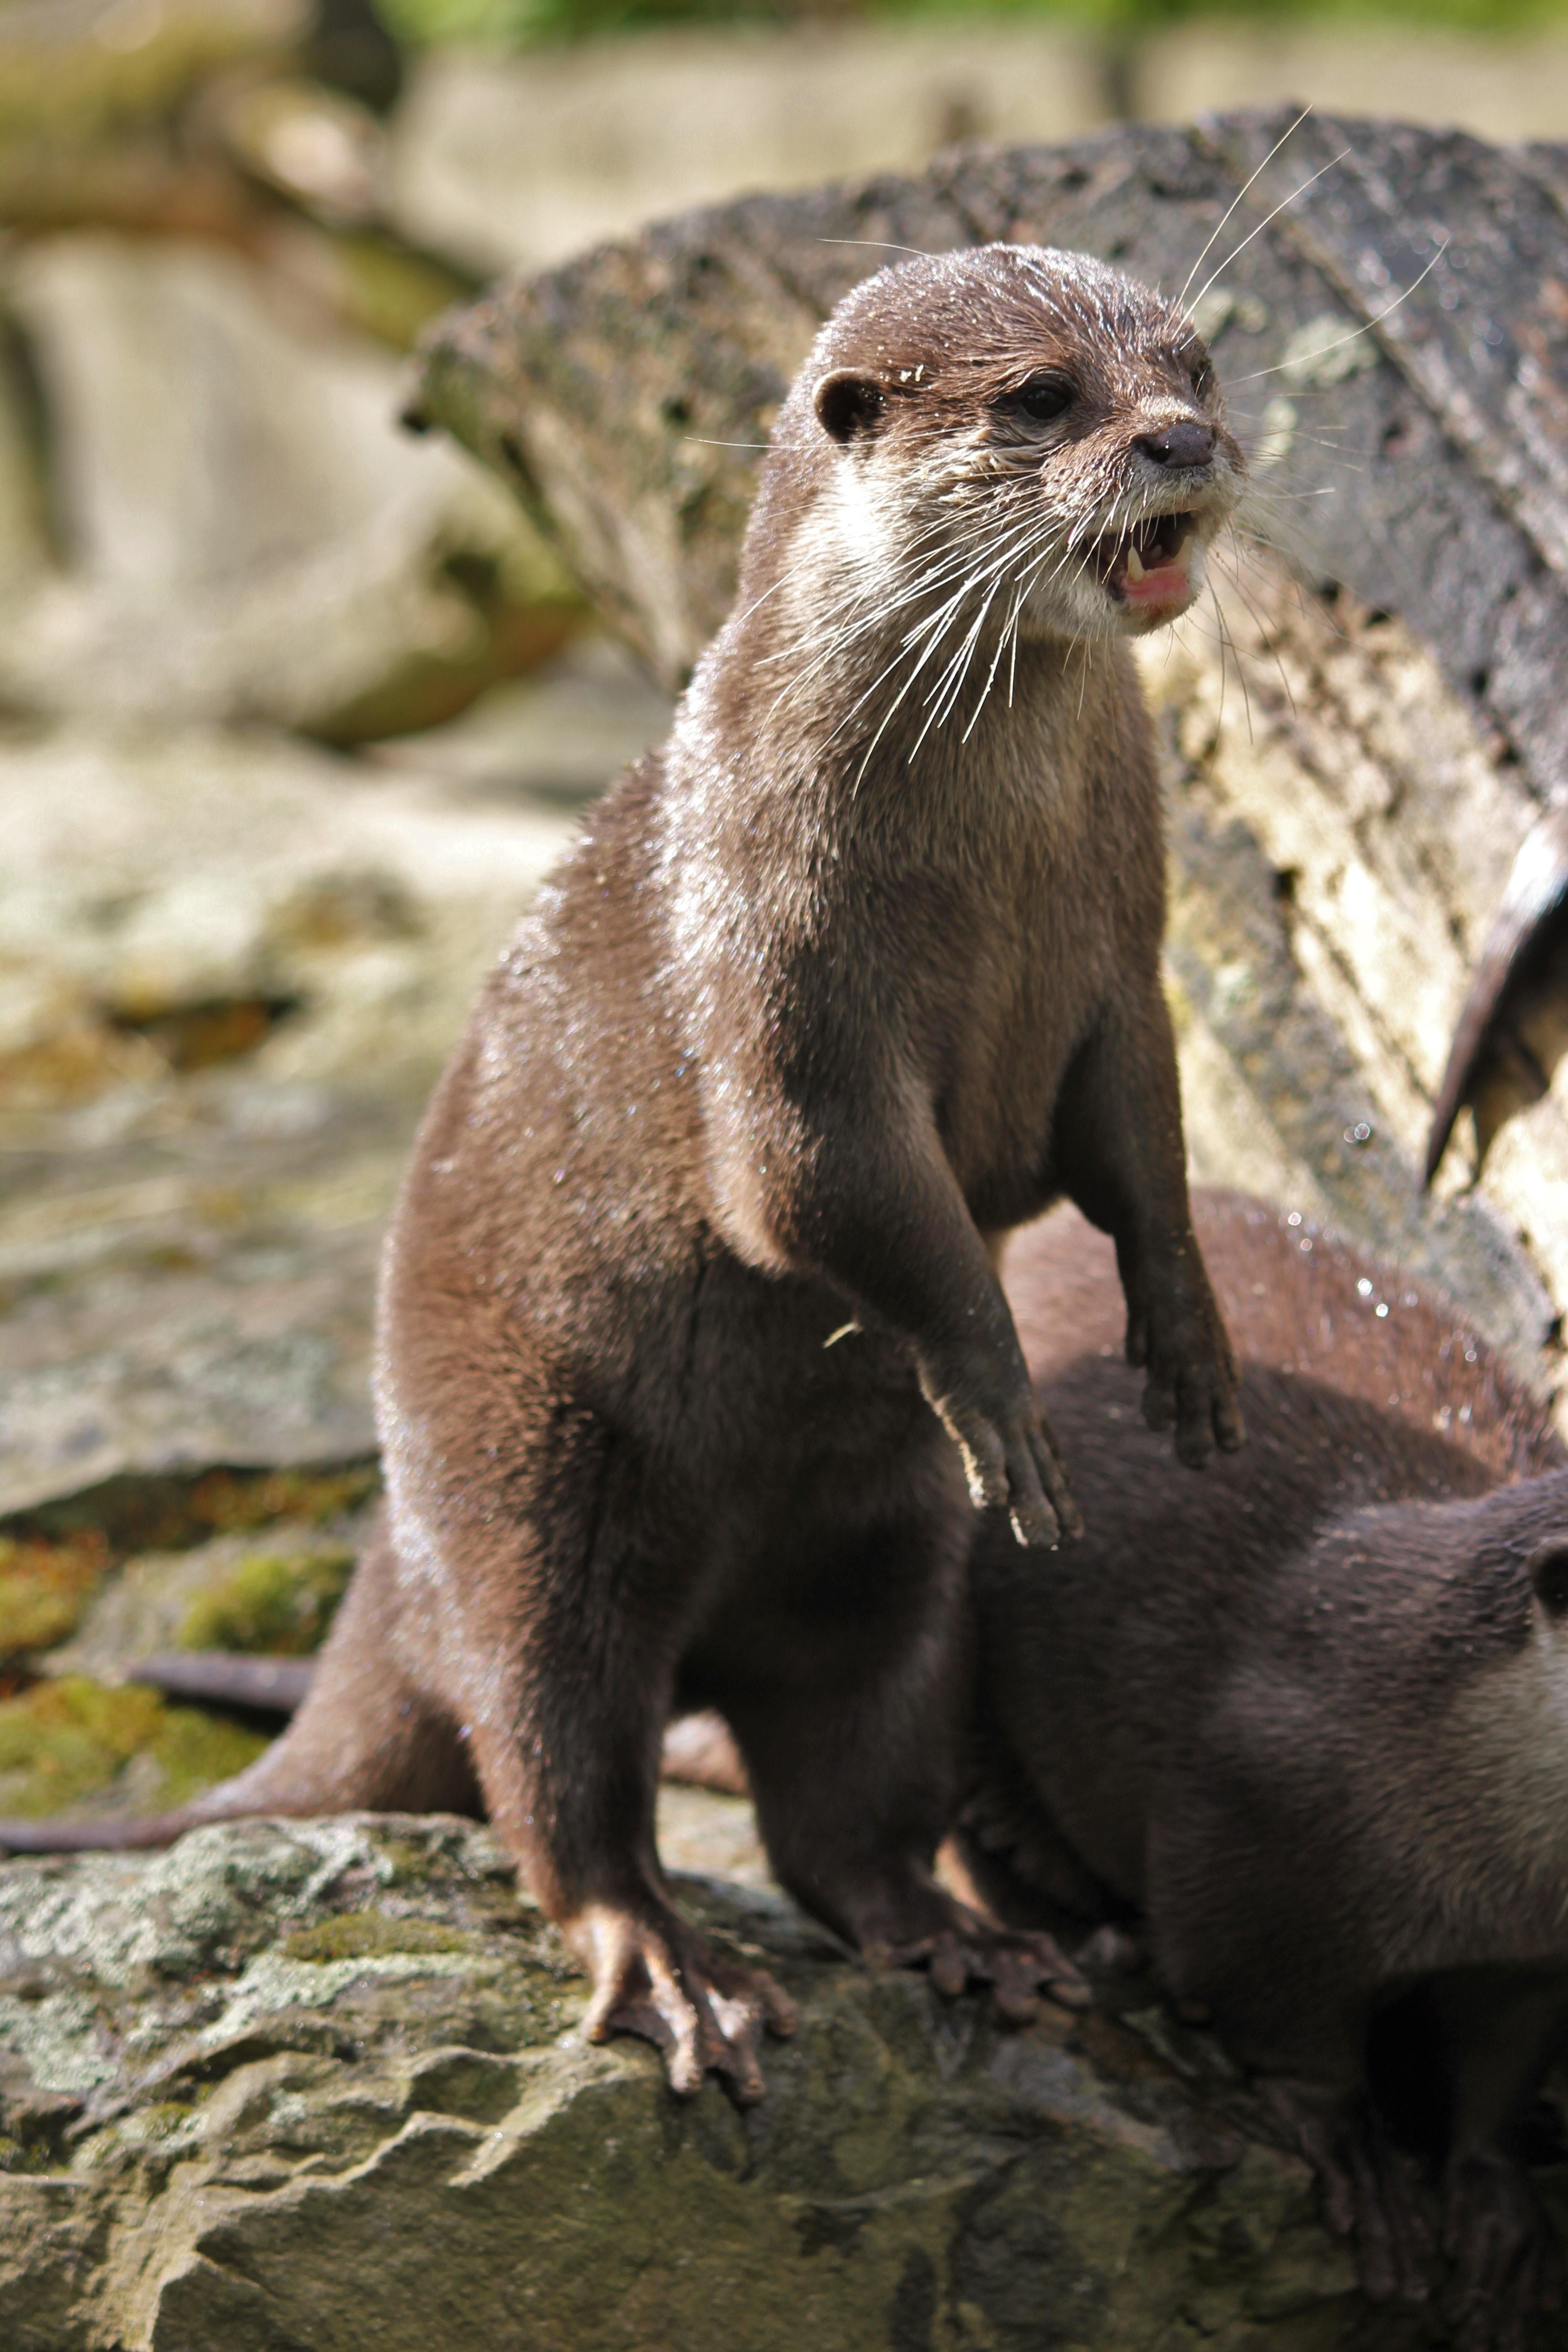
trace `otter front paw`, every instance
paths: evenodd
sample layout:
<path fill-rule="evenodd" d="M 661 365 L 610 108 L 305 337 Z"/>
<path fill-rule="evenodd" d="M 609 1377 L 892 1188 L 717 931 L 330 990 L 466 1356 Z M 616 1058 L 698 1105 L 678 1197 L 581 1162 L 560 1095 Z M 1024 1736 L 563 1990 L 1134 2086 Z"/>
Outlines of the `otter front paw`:
<path fill-rule="evenodd" d="M 1205 1279 L 1199 1285 L 1184 1285 L 1129 1311 L 1127 1360 L 1148 1370 L 1142 1407 L 1146 1424 L 1157 1431 L 1175 1427 L 1175 1453 L 1184 1465 L 1199 1469 L 1209 1460 L 1216 1444 L 1225 1452 L 1237 1451 L 1244 1438 L 1237 1364 L 1219 1311 Z"/>
<path fill-rule="evenodd" d="M 1063 1536 L 1075 1538 L 1082 1533 L 1082 1522 L 1056 1444 L 1024 1376 L 1009 1392 L 965 1370 L 957 1379 L 943 1382 L 921 1371 L 927 1399 L 960 1450 L 971 1500 L 976 1509 L 1006 1508 L 1016 1541 L 1029 1547 L 1054 1549 Z"/>
<path fill-rule="evenodd" d="M 629 2033 L 652 2042 L 663 2054 L 669 2087 L 682 2098 L 695 2095 L 709 2069 L 720 2074 L 740 2105 L 752 2105 L 765 2095 L 759 2048 L 763 2029 L 783 2039 L 794 2033 L 798 2021 L 793 2002 L 769 1973 L 721 1959 L 674 1915 L 643 1916 L 608 1906 L 596 1906 L 574 1923 L 569 1937 L 590 1969 L 595 1992 L 583 2029 L 589 2042 L 603 2042 L 616 2033 Z"/>

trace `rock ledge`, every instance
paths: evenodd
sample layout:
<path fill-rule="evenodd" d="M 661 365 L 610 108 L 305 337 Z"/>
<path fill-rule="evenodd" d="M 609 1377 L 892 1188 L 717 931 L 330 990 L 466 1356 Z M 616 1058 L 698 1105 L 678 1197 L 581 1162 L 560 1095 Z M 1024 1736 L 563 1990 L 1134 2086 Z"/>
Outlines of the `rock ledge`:
<path fill-rule="evenodd" d="M 687 2106 L 668 2097 L 651 2051 L 582 2042 L 583 1987 L 485 1831 L 447 1818 L 363 1817 L 208 1828 L 163 1855 L 16 1862 L 0 1870 L 0 2296 L 10 2351 L 430 2352 L 433 2346 L 552 2352 L 679 2346 L 688 2352 L 1063 2346 L 1307 2347 L 1413 2340 L 1359 2305 L 1344 2256 L 1320 2233 L 1305 2168 L 1253 2135 L 1258 2120 L 1213 2053 L 1134 2005 L 1004 2033 L 977 1997 L 945 2005 L 921 1977 L 868 1975 L 774 1894 L 686 1878 L 681 1899 L 733 1948 L 761 1953 L 802 2003 L 799 2039 L 770 2053 L 768 2101 L 742 2115 L 712 2086 Z"/>

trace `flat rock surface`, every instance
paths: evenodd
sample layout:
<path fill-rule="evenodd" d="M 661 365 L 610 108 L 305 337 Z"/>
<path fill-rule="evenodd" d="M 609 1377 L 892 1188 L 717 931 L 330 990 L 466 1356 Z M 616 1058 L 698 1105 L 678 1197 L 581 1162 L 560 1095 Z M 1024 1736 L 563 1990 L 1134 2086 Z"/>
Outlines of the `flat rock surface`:
<path fill-rule="evenodd" d="M 12 1864 L 0 1872 L 0 2284 L 8 2351 L 428 2352 L 435 2344 L 526 2352 L 638 2352 L 658 2343 L 710 2352 L 954 2347 L 1320 2347 L 1419 2341 L 1403 2321 L 1366 2336 L 1345 2258 L 1317 2231 L 1306 2168 L 1257 2136 L 1258 2119 L 1203 2040 L 1170 2036 L 1131 1985 L 1104 2011 L 1002 2032 L 978 1996 L 946 2004 L 919 1975 L 874 1976 L 848 1964 L 777 1895 L 688 1879 L 681 1897 L 731 1950 L 765 1959 L 802 2006 L 799 2038 L 768 2052 L 768 2099 L 741 2114 L 711 2084 L 685 2106 L 669 2097 L 652 2052 L 624 2041 L 595 2051 L 579 2035 L 584 1991 L 483 1831 L 445 1819 L 350 1819 L 203 1830 L 165 1856 Z"/>

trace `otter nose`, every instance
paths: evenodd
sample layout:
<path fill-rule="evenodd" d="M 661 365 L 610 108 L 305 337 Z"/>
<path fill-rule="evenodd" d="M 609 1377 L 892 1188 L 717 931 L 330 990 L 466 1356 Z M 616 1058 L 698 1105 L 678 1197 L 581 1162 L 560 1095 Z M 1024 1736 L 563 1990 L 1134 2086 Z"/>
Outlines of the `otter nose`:
<path fill-rule="evenodd" d="M 1208 463 L 1215 446 L 1215 433 L 1207 424 L 1194 420 L 1184 420 L 1138 438 L 1136 447 L 1160 466 L 1176 468 L 1194 467 Z"/>

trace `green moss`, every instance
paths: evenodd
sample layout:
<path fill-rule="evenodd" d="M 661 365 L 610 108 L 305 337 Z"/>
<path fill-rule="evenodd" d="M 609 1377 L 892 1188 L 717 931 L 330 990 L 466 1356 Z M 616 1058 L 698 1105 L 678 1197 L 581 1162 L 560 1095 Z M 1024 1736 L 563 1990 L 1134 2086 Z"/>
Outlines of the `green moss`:
<path fill-rule="evenodd" d="M 0 1811 L 37 1818 L 64 1810 L 110 1788 L 133 1756 L 150 1753 L 162 1772 L 158 1801 L 175 1804 L 250 1763 L 268 1745 L 265 1737 L 192 1708 L 170 1706 L 156 1694 L 140 1687 L 108 1688 L 79 1676 L 42 1683 L 21 1696 L 0 1703 Z"/>
<path fill-rule="evenodd" d="M 469 1933 L 440 1923 L 416 1918 L 396 1918 L 374 1910 L 345 1914 L 295 1931 L 282 1940 L 279 1948 L 283 1957 L 296 1960 L 322 1963 L 345 1959 L 378 1958 L 388 1954 L 461 1952 L 475 1948 L 477 1939 Z"/>
<path fill-rule="evenodd" d="M 270 1742 L 268 1736 L 195 1707 L 162 1706 L 162 1719 L 150 1748 L 164 1776 L 159 1802 L 173 1805 L 183 1803 L 204 1790 L 240 1771 L 259 1756 Z"/>
<path fill-rule="evenodd" d="M 374 1464 L 358 1464 L 333 1470 L 280 1470 L 263 1473 L 226 1470 L 209 1471 L 193 1484 L 184 1502 L 193 1531 L 185 1539 L 197 1541 L 204 1531 L 224 1532 L 258 1527 L 281 1518 L 320 1525 L 366 1502 L 379 1488 L 379 1470 Z"/>
<path fill-rule="evenodd" d="M 374 1463 L 359 1462 L 325 1468 L 269 1471 L 214 1469 L 193 1478 L 119 1476 L 72 1498 L 9 1516 L 0 1526 L 0 1667 L 69 1639 L 90 1600 L 108 1571 L 140 1553 L 182 1549 L 221 1535 L 286 1523 L 296 1543 L 301 1530 L 324 1527 L 362 1507 L 378 1491 L 379 1474 Z M 306 1605 L 306 1636 L 298 1646 L 308 1649 L 320 1641 L 336 1596 Z"/>
<path fill-rule="evenodd" d="M 356 1555 L 346 1546 L 304 1553 L 251 1554 L 189 1607 L 177 1636 L 179 1646 L 195 1650 L 216 1649 L 294 1656 L 309 1655 L 320 1646 L 349 1580 Z"/>
<path fill-rule="evenodd" d="M 914 18 L 923 20 L 1023 17 L 1062 27 L 1127 38 L 1195 19 L 1234 24 L 1378 26 L 1417 23 L 1485 34 L 1555 28 L 1563 22 L 1563 0 L 847 0 L 834 14 L 874 22 Z M 382 0 L 385 17 L 405 39 L 420 44 L 472 39 L 522 47 L 536 41 L 587 38 L 676 22 L 770 25 L 799 19 L 796 0 Z"/>

